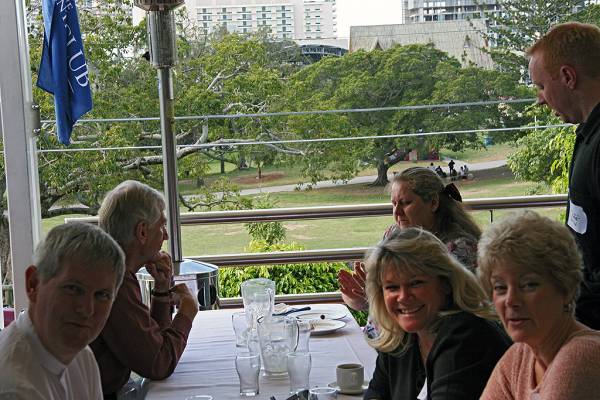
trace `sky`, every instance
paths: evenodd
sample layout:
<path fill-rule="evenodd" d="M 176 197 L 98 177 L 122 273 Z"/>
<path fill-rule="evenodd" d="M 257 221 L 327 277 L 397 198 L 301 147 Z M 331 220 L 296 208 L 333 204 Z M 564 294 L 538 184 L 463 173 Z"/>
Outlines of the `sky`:
<path fill-rule="evenodd" d="M 398 24 L 402 23 L 401 12 L 401 8 L 402 0 L 336 0 L 338 31 L 338 38 L 348 38 L 349 34 L 350 26 L 361 25 Z"/>

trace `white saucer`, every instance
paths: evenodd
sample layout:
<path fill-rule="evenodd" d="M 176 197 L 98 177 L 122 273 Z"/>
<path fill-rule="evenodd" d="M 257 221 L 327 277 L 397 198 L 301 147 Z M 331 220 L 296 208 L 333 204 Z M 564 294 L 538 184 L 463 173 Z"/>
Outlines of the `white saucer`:
<path fill-rule="evenodd" d="M 328 386 L 336 389 L 338 393 L 343 394 L 351 394 L 349 395 L 362 394 L 368 387 L 369 383 L 366 379 L 363 383 L 362 387 L 360 389 L 348 390 L 349 389 L 343 390 L 338 386 L 336 381 L 329 383 Z"/>

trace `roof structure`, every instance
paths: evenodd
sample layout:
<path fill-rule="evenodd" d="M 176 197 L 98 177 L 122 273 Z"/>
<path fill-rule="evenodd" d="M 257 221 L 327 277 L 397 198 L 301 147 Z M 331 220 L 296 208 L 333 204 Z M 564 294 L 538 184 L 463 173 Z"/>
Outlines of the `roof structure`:
<path fill-rule="evenodd" d="M 487 30 L 484 20 L 457 20 L 449 21 L 388 25 L 360 26 L 350 27 L 349 51 L 365 50 L 370 51 L 377 49 L 385 50 L 396 45 L 421 44 L 433 43 L 434 47 L 458 59 L 462 65 L 474 64 L 484 68 L 493 68 L 493 62 L 490 56 L 483 49 L 490 47 L 481 33 Z"/>

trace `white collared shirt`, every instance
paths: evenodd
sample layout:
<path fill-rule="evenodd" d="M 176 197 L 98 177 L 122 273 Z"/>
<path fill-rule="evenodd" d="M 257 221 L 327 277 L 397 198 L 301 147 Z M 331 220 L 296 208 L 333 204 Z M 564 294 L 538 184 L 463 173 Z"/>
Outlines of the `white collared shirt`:
<path fill-rule="evenodd" d="M 103 399 L 99 370 L 91 349 L 87 347 L 80 351 L 67 366 L 62 363 L 46 350 L 35 332 L 28 313 L 24 310 L 15 321 L 0 333 L 0 399 L 55 400 Z"/>

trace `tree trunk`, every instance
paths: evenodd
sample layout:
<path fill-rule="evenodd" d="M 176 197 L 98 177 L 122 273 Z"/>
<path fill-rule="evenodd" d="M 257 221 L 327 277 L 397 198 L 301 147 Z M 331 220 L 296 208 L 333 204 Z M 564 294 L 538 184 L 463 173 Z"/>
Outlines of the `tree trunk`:
<path fill-rule="evenodd" d="M 260 180 L 262 179 L 262 173 L 261 164 L 259 163 L 257 163 L 257 172 L 258 174 L 257 179 Z"/>
<path fill-rule="evenodd" d="M 377 168 L 378 175 L 376 180 L 369 185 L 372 186 L 383 186 L 388 185 L 389 181 L 387 177 L 387 173 L 390 165 L 386 164 L 383 160 L 378 163 Z"/>

